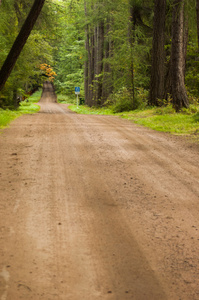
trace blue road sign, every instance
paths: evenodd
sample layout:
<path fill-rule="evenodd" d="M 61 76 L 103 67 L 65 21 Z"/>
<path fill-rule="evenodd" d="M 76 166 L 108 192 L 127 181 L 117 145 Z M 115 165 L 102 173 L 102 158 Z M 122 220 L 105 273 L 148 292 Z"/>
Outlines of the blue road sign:
<path fill-rule="evenodd" d="M 80 91 L 80 87 L 75 87 L 75 93 L 78 93 L 79 95 Z"/>

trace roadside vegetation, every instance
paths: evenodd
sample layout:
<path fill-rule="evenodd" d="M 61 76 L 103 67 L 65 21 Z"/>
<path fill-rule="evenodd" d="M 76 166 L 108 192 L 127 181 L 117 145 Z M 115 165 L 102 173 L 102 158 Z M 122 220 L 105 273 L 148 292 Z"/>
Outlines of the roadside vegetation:
<path fill-rule="evenodd" d="M 0 107 L 0 129 L 1 129 L 9 125 L 11 121 L 24 114 L 31 114 L 35 113 L 39 111 L 39 106 L 34 103 L 37 103 L 38 102 L 41 96 L 41 91 L 37 91 L 39 92 L 36 92 L 31 96 L 22 102 L 20 104 L 18 108 L 16 109 L 7 108 L 1 109 Z"/>
<path fill-rule="evenodd" d="M 22 99 L 42 86 L 43 82 L 48 80 L 54 83 L 59 103 L 73 103 L 72 109 L 76 110 L 81 113 L 117 115 L 153 129 L 178 134 L 197 134 L 198 130 L 199 100 L 199 8 L 199 0 L 184 0 L 176 1 L 156 0 L 152 1 L 140 0 L 112 0 L 108 1 L 92 0 L 66 1 L 56 0 L 40 1 L 41 4 L 45 3 L 40 14 L 38 9 L 38 19 L 16 62 L 11 74 L 0 90 L 0 127 L 6 126 L 11 120 L 24 113 L 31 113 L 39 109 L 33 103 L 38 101 L 36 92 L 28 101 L 23 101 L 17 110 L 18 98 Z M 30 8 L 38 2 L 34 0 L 1 0 L 0 5 L 1 14 L 0 25 L 0 44 L 2 50 L 0 54 L 0 64 L 1 80 L 10 64 L 8 55 L 22 29 L 27 17 L 35 19 L 32 12 L 29 17 Z M 88 106 L 76 107 L 75 87 L 79 87 L 81 91 L 80 99 Z M 184 28 L 180 32 L 177 28 Z"/>
<path fill-rule="evenodd" d="M 130 120 L 137 124 L 150 128 L 154 130 L 165 132 L 177 135 L 193 135 L 197 137 L 199 134 L 199 106 L 195 104 L 191 104 L 189 108 L 180 110 L 182 111 L 177 113 L 174 109 L 171 104 L 167 105 L 164 107 L 151 107 L 147 106 L 144 108 L 140 108 L 135 110 L 119 112 L 115 112 L 115 106 L 103 107 L 104 108 L 96 107 L 89 107 L 85 105 L 81 105 L 77 107 L 78 106 L 74 104 L 69 106 L 71 110 L 81 114 L 86 114 L 109 115 L 113 115 Z"/>
<path fill-rule="evenodd" d="M 189 95 L 190 104 L 189 108 L 182 108 L 180 112 L 176 112 L 172 104 L 173 103 L 165 103 L 165 105 L 160 107 L 152 106 L 148 106 L 147 98 L 147 93 L 144 91 L 142 91 L 137 99 L 137 109 L 131 110 L 131 101 L 129 97 L 124 98 L 120 94 L 114 99 L 110 99 L 105 103 L 103 107 L 98 106 L 98 107 L 95 106 L 91 107 L 87 105 L 77 105 L 75 95 L 64 95 L 62 94 L 58 95 L 58 103 L 64 103 L 69 104 L 69 109 L 79 114 L 100 115 L 108 115 L 117 116 L 122 118 L 127 119 L 135 123 L 152 129 L 158 131 L 165 132 L 177 135 L 185 135 L 192 136 L 198 139 L 199 135 L 199 109 L 198 100 L 196 97 Z"/>

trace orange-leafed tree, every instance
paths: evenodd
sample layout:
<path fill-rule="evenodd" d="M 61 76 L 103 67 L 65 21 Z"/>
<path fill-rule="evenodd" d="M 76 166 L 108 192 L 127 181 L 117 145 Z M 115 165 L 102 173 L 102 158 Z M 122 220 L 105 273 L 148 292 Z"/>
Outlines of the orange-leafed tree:
<path fill-rule="evenodd" d="M 52 70 L 54 69 L 49 65 L 44 63 L 39 66 L 41 67 L 39 67 L 42 72 L 43 75 L 48 78 L 49 81 L 53 82 L 55 78 L 55 76 L 57 76 L 56 72 Z"/>

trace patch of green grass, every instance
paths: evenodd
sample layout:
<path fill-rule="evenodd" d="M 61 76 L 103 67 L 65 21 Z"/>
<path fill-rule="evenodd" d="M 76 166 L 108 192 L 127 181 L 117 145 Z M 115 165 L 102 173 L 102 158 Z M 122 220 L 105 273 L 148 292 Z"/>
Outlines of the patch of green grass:
<path fill-rule="evenodd" d="M 18 112 L 21 112 L 23 114 L 30 114 L 38 112 L 40 108 L 39 106 L 33 103 L 29 103 L 25 102 L 27 103 L 21 103 L 18 109 Z"/>
<path fill-rule="evenodd" d="M 167 132 L 175 134 L 193 134 L 198 128 L 199 130 L 199 123 L 194 121 L 194 120 L 193 116 L 189 115 L 177 114 L 174 114 L 170 115 L 162 115 L 156 116 L 158 115 L 150 116 L 145 118 L 141 118 L 135 117 L 137 118 L 131 118 L 134 122 L 138 124 L 143 125 L 152 129 L 159 131 Z"/>
<path fill-rule="evenodd" d="M 38 112 L 40 108 L 38 105 L 37 105 L 33 103 L 38 102 L 41 96 L 41 91 L 39 91 L 35 93 L 27 99 L 25 101 L 21 102 L 19 107 L 17 110 L 13 110 L 5 109 L 7 110 L 0 109 L 0 128 L 3 128 L 9 125 L 11 121 L 24 114 L 30 114 Z"/>
<path fill-rule="evenodd" d="M 81 105 L 77 107 L 77 105 L 70 105 L 69 108 L 70 109 L 75 112 L 79 113 L 80 114 L 100 115 L 114 115 L 114 113 L 111 108 L 104 108 L 90 107 L 85 105 Z"/>
<path fill-rule="evenodd" d="M 191 105 L 189 109 L 185 109 L 180 113 L 176 113 L 174 109 L 169 105 L 165 107 L 159 108 L 155 107 L 147 108 L 144 110 L 134 110 L 134 111 L 118 113 L 114 114 L 112 108 L 92 108 L 85 106 L 78 106 L 73 105 L 68 108 L 74 111 L 81 114 L 86 114 L 109 115 L 116 115 L 134 122 L 135 123 L 159 131 L 166 132 L 178 135 L 188 135 L 195 134 L 199 132 L 199 106 L 193 108 Z"/>
<path fill-rule="evenodd" d="M 40 100 L 42 92 L 41 88 L 40 90 L 37 91 L 29 97 L 27 99 L 29 103 L 36 103 Z"/>
<path fill-rule="evenodd" d="M 185 110 L 185 109 L 180 113 L 176 113 L 171 106 L 160 108 L 152 108 L 141 111 L 134 111 L 127 113 L 120 114 L 122 117 L 132 121 L 137 124 L 145 126 L 158 131 L 166 132 L 178 135 L 186 135 L 193 134 L 198 131 L 199 127 L 199 121 L 198 112 L 192 113 L 192 108 Z"/>
<path fill-rule="evenodd" d="M 76 99 L 74 95 L 73 99 L 71 96 L 62 94 L 58 94 L 57 97 L 58 102 L 64 104 L 68 104 L 75 103 Z"/>
<path fill-rule="evenodd" d="M 15 119 L 21 115 L 21 113 L 16 111 L 12 111 L 7 109 L 6 110 L 0 109 L 0 128 L 3 128 L 7 126 L 11 121 Z"/>
<path fill-rule="evenodd" d="M 19 107 L 17 111 L 21 112 L 23 114 L 30 114 L 38 112 L 40 108 L 36 103 L 40 100 L 42 91 L 40 90 L 39 90 L 25 100 L 26 101 L 21 102 Z"/>

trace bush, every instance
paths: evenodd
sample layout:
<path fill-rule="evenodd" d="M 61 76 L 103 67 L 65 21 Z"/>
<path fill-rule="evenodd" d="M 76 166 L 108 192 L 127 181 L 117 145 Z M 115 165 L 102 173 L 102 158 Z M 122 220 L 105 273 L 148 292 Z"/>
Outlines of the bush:
<path fill-rule="evenodd" d="M 57 94 L 57 98 L 59 103 L 66 104 L 64 103 L 75 104 L 76 102 L 76 95 L 74 94 L 75 95 L 71 94 L 69 95 L 61 94 Z"/>
<path fill-rule="evenodd" d="M 136 89 L 134 100 L 131 93 L 126 87 L 124 87 L 116 93 L 112 94 L 108 99 L 105 104 L 105 106 L 110 106 L 111 104 L 114 113 L 116 113 L 138 109 L 142 110 L 146 108 L 147 105 L 148 93 L 147 91 L 141 88 L 140 89 Z"/>
<path fill-rule="evenodd" d="M 132 96 L 130 92 L 127 88 L 123 88 L 116 93 L 111 95 L 111 99 L 112 99 L 114 104 L 113 107 L 113 112 L 116 113 L 120 112 L 133 110 L 133 101 Z"/>

